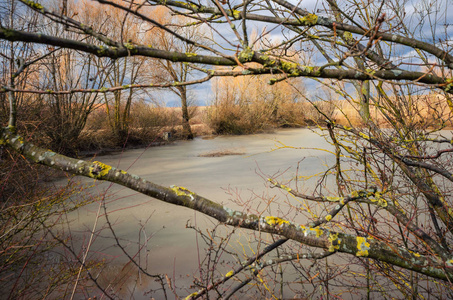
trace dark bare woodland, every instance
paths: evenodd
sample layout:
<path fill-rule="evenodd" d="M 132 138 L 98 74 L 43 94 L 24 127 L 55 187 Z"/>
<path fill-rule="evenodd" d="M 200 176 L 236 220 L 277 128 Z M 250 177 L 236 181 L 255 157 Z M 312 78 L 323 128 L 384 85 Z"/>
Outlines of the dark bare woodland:
<path fill-rule="evenodd" d="M 254 288 L 265 298 L 298 298 L 351 297 L 356 294 L 369 298 L 434 298 L 445 299 L 453 297 L 453 191 L 452 138 L 449 132 L 453 110 L 453 69 L 451 0 L 439 0 L 414 2 L 388 1 L 320 1 L 315 5 L 281 0 L 209 1 L 99 0 L 84 2 L 90 13 L 82 13 L 81 1 L 38 2 L 23 0 L 11 0 L 0 3 L 0 53 L 2 61 L 0 96 L 1 112 L 0 149 L 26 157 L 29 164 L 43 165 L 72 174 L 115 183 L 163 201 L 199 212 L 231 228 L 245 228 L 258 235 L 269 232 L 274 242 L 266 243 L 263 239 L 260 251 L 222 276 L 213 273 L 205 280 L 200 280 L 196 289 L 187 299 L 240 297 L 239 292 Z M 256 211 L 249 207 L 234 210 L 179 186 L 164 187 L 99 161 L 87 161 L 67 156 L 67 147 L 76 140 L 83 128 L 88 115 L 101 100 L 110 101 L 115 111 L 109 121 L 121 140 L 128 128 L 130 101 L 136 94 L 143 94 L 157 88 L 171 88 L 183 98 L 187 87 L 219 77 L 268 76 L 270 86 L 294 78 L 303 78 L 339 96 L 357 110 L 359 119 L 352 120 L 338 107 L 348 124 L 340 123 L 324 110 L 323 100 L 305 95 L 306 99 L 323 117 L 319 131 L 332 146 L 335 162 L 325 174 L 320 175 L 317 189 L 306 192 L 299 176 L 283 183 L 277 178 L 268 178 L 269 185 L 300 201 L 301 205 L 292 207 L 291 219 L 274 212 Z M 54 137 L 56 147 L 54 151 L 41 147 L 31 134 L 25 108 L 39 102 L 55 117 L 50 136 L 35 135 L 44 140 Z M 174 296 L 163 274 L 147 274 L 160 281 L 169 298 Z M 78 267 L 89 273 L 90 267 L 83 261 L 78 261 L 71 272 L 76 275 Z M 335 294 L 341 284 L 348 285 L 349 294 Z M 336 266 L 336 261 L 348 261 L 351 269 Z M 212 242 L 211 251 L 218 251 L 225 244 Z M 324 187 L 328 179 L 336 183 L 334 190 Z M 40 217 L 34 221 L 47 226 L 45 220 Z M 103 294 L 111 299 L 115 296 L 104 289 Z M 168 18 L 157 15 L 158 11 L 173 16 Z M 301 225 L 292 219 L 309 220 Z M 165 68 L 166 74 L 152 74 Z M 8 211 L 6 200 L 1 210 Z M 1 224 L 7 233 L 9 224 Z M 280 199 L 266 199 L 272 204 Z M 95 276 L 86 275 L 96 283 Z"/>

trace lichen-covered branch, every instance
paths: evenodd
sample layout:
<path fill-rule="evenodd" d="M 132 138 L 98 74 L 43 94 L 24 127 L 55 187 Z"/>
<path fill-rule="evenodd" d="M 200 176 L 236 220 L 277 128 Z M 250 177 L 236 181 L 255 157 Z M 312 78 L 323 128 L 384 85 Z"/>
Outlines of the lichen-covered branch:
<path fill-rule="evenodd" d="M 317 202 L 334 203 L 338 203 L 326 216 L 308 224 L 311 227 L 316 227 L 332 220 L 345 205 L 352 202 L 363 203 L 376 206 L 387 211 L 397 219 L 401 224 L 405 224 L 406 228 L 423 242 L 427 246 L 429 250 L 435 253 L 447 261 L 452 254 L 446 249 L 445 249 L 429 235 L 418 226 L 401 210 L 393 204 L 388 202 L 381 193 L 373 189 L 366 191 L 356 191 L 344 197 L 330 197 L 326 196 L 322 197 L 314 197 L 309 195 L 305 195 L 297 192 L 288 187 L 270 179 L 269 181 L 275 186 L 284 190 L 299 198 Z"/>
<path fill-rule="evenodd" d="M 131 44 L 127 43 L 117 47 L 111 46 L 100 46 L 80 41 L 64 38 L 38 33 L 34 33 L 0 27 L 0 39 L 11 41 L 19 41 L 43 44 L 76 50 L 96 55 L 98 57 L 108 57 L 114 59 L 131 56 L 137 56 L 137 55 L 163 59 L 175 62 L 187 62 L 203 64 L 232 66 L 236 64 L 234 58 L 230 58 L 204 55 L 194 55 L 191 53 L 186 53 L 156 49 L 150 47 Z"/>
<path fill-rule="evenodd" d="M 15 41 L 30 42 L 55 46 L 77 50 L 93 54 L 99 57 L 108 57 L 114 59 L 131 56 L 144 56 L 154 58 L 163 59 L 175 62 L 185 62 L 201 64 L 231 66 L 235 66 L 249 62 L 255 62 L 261 64 L 263 68 L 248 68 L 246 71 L 218 72 L 213 73 L 214 76 L 230 76 L 258 74 L 269 74 L 280 73 L 285 74 L 289 77 L 307 77 L 326 78 L 342 80 L 372 80 L 376 79 L 394 81 L 400 81 L 417 82 L 435 86 L 449 93 L 453 94 L 453 80 L 422 72 L 401 70 L 379 70 L 368 72 L 362 72 L 358 70 L 350 69 L 327 69 L 317 66 L 304 66 L 279 59 L 273 59 L 264 54 L 258 53 L 249 49 L 244 49 L 238 56 L 238 58 L 227 56 L 212 56 L 200 54 L 194 55 L 191 53 L 186 53 L 157 49 L 145 46 L 125 43 L 119 46 L 100 46 L 75 40 L 57 37 L 38 33 L 34 33 L 4 28 L 0 28 L 0 39 L 11 41 Z"/>
<path fill-rule="evenodd" d="M 391 33 L 383 32 L 377 32 L 367 31 L 360 27 L 340 22 L 336 22 L 326 17 L 315 15 L 302 8 L 296 6 L 284 0 L 272 0 L 276 3 L 303 17 L 300 18 L 282 18 L 256 14 L 246 13 L 236 10 L 238 7 L 226 11 L 227 15 L 237 20 L 241 20 L 245 15 L 245 19 L 269 23 L 296 26 L 314 26 L 319 25 L 333 30 L 337 30 L 347 32 L 352 37 L 351 33 L 368 36 L 372 36 L 376 39 L 381 39 L 385 41 L 396 43 L 423 50 L 434 55 L 445 62 L 450 69 L 453 69 L 453 55 L 439 48 L 432 44 L 412 38 Z M 219 9 L 200 5 L 195 5 L 189 2 L 179 1 L 174 1 L 152 0 L 153 3 L 186 9 L 194 13 L 205 14 L 210 14 L 217 17 L 222 15 Z M 372 59 L 381 63 L 383 67 L 387 67 L 387 62 L 374 53 Z M 364 51 L 364 46 L 359 45 L 359 50 Z"/>
<path fill-rule="evenodd" d="M 129 84 L 121 86 L 111 87 L 104 87 L 93 89 L 82 89 L 60 90 L 48 90 L 22 89 L 14 88 L 6 86 L 0 88 L 0 93 L 9 92 L 27 93 L 34 94 L 48 94 L 61 95 L 79 93 L 108 93 L 123 90 L 137 89 L 150 88 L 163 88 L 185 86 L 199 84 L 210 80 L 213 76 L 209 74 L 203 78 L 182 82 L 158 83 L 146 84 Z"/>
<path fill-rule="evenodd" d="M 415 81 L 436 86 L 440 89 L 447 91 L 449 93 L 453 93 L 453 88 L 451 88 L 453 81 L 430 74 L 415 71 L 395 70 L 382 70 L 370 72 L 362 72 L 358 70 L 346 69 L 326 69 L 321 66 L 304 66 L 296 63 L 292 63 L 276 59 L 272 59 L 265 55 L 254 53 L 250 56 L 249 61 L 257 62 L 264 66 L 263 68 L 250 68 L 240 71 L 213 71 L 212 76 L 245 76 L 265 74 L 274 74 L 279 73 L 287 75 L 289 77 L 307 77 L 346 80 L 360 80 L 358 81 L 373 80 L 406 81 L 408 82 Z M 277 82 L 277 79 L 271 79 L 270 84 Z"/>
<path fill-rule="evenodd" d="M 451 233 L 453 233 L 453 209 L 451 209 L 431 179 L 423 179 L 420 174 L 412 170 L 410 166 L 415 166 L 429 170 L 434 171 L 443 176 L 448 176 L 449 172 L 440 167 L 436 167 L 425 163 L 417 162 L 412 161 L 397 153 L 395 149 L 378 139 L 371 137 L 356 129 L 339 125 L 335 125 L 345 131 L 350 132 L 364 140 L 369 142 L 389 157 L 395 162 L 407 177 L 414 185 L 426 198 L 430 206 L 437 214 L 437 215 Z M 451 177 L 447 179 L 451 181 Z M 433 222 L 437 222 L 434 219 Z"/>
<path fill-rule="evenodd" d="M 179 186 L 165 187 L 156 184 L 124 171 L 97 161 L 91 162 L 71 158 L 36 146 L 23 140 L 21 136 L 15 134 L 8 128 L 2 128 L 0 136 L 0 146 L 6 146 L 27 157 L 33 162 L 62 170 L 72 174 L 88 177 L 99 180 L 104 180 L 122 185 L 144 194 L 168 203 L 185 207 L 202 213 L 228 225 L 280 235 L 286 238 L 291 239 L 312 247 L 328 249 L 329 251 L 347 253 L 355 256 L 372 258 L 443 280 L 453 279 L 453 256 L 445 259 L 418 254 L 398 245 L 376 239 L 372 237 L 362 237 L 340 232 L 335 232 L 324 228 L 301 225 L 273 216 L 262 216 L 250 215 L 234 210 L 196 194 L 188 189 Z"/>

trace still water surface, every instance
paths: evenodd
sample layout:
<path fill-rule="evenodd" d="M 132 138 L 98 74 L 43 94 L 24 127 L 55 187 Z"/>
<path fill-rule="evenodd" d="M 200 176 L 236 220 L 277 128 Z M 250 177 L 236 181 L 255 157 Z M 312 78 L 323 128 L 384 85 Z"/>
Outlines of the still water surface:
<path fill-rule="evenodd" d="M 278 190 L 266 188 L 266 177 L 284 174 L 278 179 L 291 179 L 297 172 L 301 175 L 312 175 L 326 170 L 333 160 L 333 156 L 329 153 L 314 148 L 330 149 L 330 145 L 315 132 L 308 129 L 287 129 L 272 133 L 241 136 L 222 136 L 212 139 L 204 139 L 198 138 L 192 141 L 178 141 L 173 144 L 160 147 L 130 150 L 117 154 L 99 157 L 95 159 L 122 169 L 158 184 L 165 186 L 177 185 L 182 186 L 202 196 L 236 209 L 240 209 L 239 205 L 232 200 L 251 199 L 256 207 L 264 205 L 256 195 L 266 195 L 264 197 L 283 196 Z M 140 260 L 140 264 L 152 274 L 167 273 L 174 279 L 179 287 L 188 286 L 192 275 L 198 268 L 197 240 L 194 231 L 186 228 L 186 222 L 204 228 L 213 227 L 214 221 L 188 209 L 164 203 L 119 186 L 96 181 L 96 186 L 90 190 L 93 194 L 106 192 L 106 211 L 117 235 L 130 254 Z M 96 238 L 90 249 L 96 253 L 101 253 L 113 261 L 110 268 L 116 264 L 120 266 L 127 261 L 118 246 L 112 246 L 114 242 L 111 232 L 107 229 L 105 218 L 101 216 L 96 226 Z M 74 234 L 86 242 L 95 221 L 98 205 L 93 204 L 79 210 L 70 216 L 74 221 L 70 227 Z M 232 151 L 244 154 L 216 157 L 200 157 L 200 155 L 217 151 Z M 278 149 L 282 144 L 305 149 Z M 138 300 L 143 292 L 137 291 L 133 294 Z M 138 241 L 143 245 L 149 239 L 145 247 L 137 254 L 140 248 Z M 309 192 L 313 187 L 308 186 L 303 189 Z"/>

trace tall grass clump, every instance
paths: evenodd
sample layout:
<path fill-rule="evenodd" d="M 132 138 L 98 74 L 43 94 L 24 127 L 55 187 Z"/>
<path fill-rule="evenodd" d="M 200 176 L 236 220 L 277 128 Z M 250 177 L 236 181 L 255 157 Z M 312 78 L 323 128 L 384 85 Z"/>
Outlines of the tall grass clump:
<path fill-rule="evenodd" d="M 227 77 L 214 79 L 213 88 L 214 98 L 211 106 L 207 112 L 207 120 L 213 131 L 219 134 L 245 134 L 263 131 L 278 127 L 299 127 L 305 125 L 305 117 L 303 99 L 301 92 L 303 89 L 300 82 L 295 80 L 290 80 L 269 85 L 270 76 L 252 76 L 248 77 Z"/>

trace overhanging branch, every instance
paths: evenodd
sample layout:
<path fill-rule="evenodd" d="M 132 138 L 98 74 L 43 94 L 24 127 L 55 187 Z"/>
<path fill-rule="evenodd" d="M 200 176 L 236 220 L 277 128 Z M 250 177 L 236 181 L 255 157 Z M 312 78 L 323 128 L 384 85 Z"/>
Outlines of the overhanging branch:
<path fill-rule="evenodd" d="M 344 233 L 331 231 L 324 228 L 300 225 L 277 217 L 249 215 L 236 211 L 198 195 L 182 187 L 174 186 L 169 188 L 161 186 L 119 169 L 99 162 L 89 162 L 68 157 L 36 146 L 23 140 L 21 136 L 15 134 L 8 128 L 2 128 L 0 136 L 0 146 L 6 146 L 30 159 L 36 163 L 65 171 L 69 173 L 120 184 L 131 189 L 165 202 L 185 207 L 202 213 L 228 225 L 280 235 L 312 247 L 328 249 L 329 251 L 347 253 L 355 256 L 372 258 L 424 274 L 436 278 L 446 280 L 453 280 L 453 257 L 439 262 L 439 258 L 427 256 L 416 253 L 397 245 L 369 237 L 361 237 Z"/>

